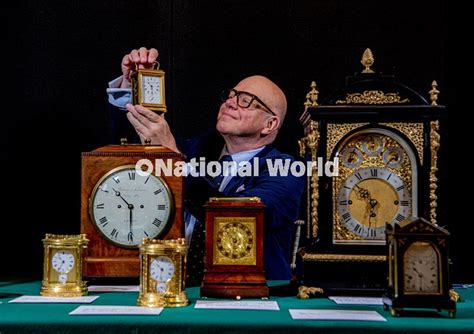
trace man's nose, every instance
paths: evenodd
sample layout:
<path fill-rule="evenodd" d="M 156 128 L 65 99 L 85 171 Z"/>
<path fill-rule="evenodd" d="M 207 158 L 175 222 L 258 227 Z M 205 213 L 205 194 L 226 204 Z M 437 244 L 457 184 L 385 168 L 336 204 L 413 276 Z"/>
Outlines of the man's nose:
<path fill-rule="evenodd" d="M 225 102 L 226 106 L 230 108 L 236 109 L 237 107 L 237 96 L 232 96 L 234 97 L 229 97 Z"/>

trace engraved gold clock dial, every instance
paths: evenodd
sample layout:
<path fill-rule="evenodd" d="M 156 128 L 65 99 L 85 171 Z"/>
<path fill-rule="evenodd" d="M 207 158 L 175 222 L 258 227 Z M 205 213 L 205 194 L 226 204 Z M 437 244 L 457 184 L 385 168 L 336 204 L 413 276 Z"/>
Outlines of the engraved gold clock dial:
<path fill-rule="evenodd" d="M 382 168 L 363 168 L 350 175 L 343 184 L 339 192 L 337 206 L 339 216 L 347 230 L 359 237 L 368 240 L 385 240 L 385 225 L 396 221 L 400 222 L 409 216 L 411 203 L 409 194 L 404 183 L 399 176 L 389 170 Z"/>
<path fill-rule="evenodd" d="M 256 222 L 254 218 L 250 217 L 218 217 L 214 232 L 215 241 L 214 264 L 232 264 L 255 265 L 256 261 L 255 248 L 256 250 L 255 241 Z"/>

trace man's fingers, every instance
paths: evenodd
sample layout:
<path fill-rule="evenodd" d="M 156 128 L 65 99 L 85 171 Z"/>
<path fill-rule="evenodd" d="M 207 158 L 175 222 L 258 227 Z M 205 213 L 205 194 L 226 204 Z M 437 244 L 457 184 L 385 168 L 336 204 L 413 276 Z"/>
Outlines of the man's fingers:
<path fill-rule="evenodd" d="M 148 51 L 145 47 L 141 47 L 138 51 L 140 58 L 140 62 L 143 63 L 147 63 L 148 59 Z"/>
<path fill-rule="evenodd" d="M 138 50 L 135 49 L 130 52 L 130 57 L 132 61 L 132 62 L 137 63 L 141 62 L 140 61 L 140 58 Z"/>
<path fill-rule="evenodd" d="M 160 121 L 160 116 L 154 112 L 146 108 L 139 105 L 134 105 L 135 109 L 139 114 L 143 116 L 150 121 L 156 123 Z"/>
<path fill-rule="evenodd" d="M 149 51 L 148 56 L 148 63 L 153 63 L 157 59 L 159 54 L 157 49 L 153 48 L 152 47 Z"/>

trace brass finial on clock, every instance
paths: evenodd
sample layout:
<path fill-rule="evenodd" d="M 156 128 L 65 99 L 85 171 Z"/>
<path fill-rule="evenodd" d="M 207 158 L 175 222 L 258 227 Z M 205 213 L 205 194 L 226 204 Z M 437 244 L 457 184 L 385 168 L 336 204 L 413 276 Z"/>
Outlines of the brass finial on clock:
<path fill-rule="evenodd" d="M 365 68 L 362 72 L 363 73 L 374 73 L 374 72 L 371 68 L 370 70 L 370 66 L 372 66 L 374 62 L 374 57 L 372 52 L 368 47 L 364 52 L 362 56 L 361 63 Z"/>
<path fill-rule="evenodd" d="M 436 80 L 433 80 L 432 85 L 431 83 L 432 88 L 429 92 L 431 101 L 431 105 L 434 106 L 438 105 L 436 101 L 437 101 L 438 97 L 438 95 L 440 92 L 437 88 L 438 84 L 437 84 Z"/>
<path fill-rule="evenodd" d="M 128 141 L 127 138 L 121 138 L 120 140 L 120 144 L 123 145 L 121 146 L 128 145 Z"/>
<path fill-rule="evenodd" d="M 306 111 L 307 107 L 313 107 L 318 106 L 317 99 L 318 101 L 319 92 L 317 89 L 317 85 L 315 81 L 312 81 L 311 84 L 311 90 L 306 96 L 306 100 L 304 104 L 305 105 L 305 109 Z"/>

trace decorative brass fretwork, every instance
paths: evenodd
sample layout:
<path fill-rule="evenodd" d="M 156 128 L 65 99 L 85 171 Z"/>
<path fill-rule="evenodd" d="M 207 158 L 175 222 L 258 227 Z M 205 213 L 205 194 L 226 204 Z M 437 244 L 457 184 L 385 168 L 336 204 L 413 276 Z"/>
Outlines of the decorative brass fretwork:
<path fill-rule="evenodd" d="M 317 99 L 318 101 L 319 91 L 317 90 L 317 86 L 315 81 L 312 81 L 310 86 L 311 88 L 310 92 L 306 95 L 306 100 L 304 104 L 305 108 L 305 112 L 306 111 L 308 107 L 314 107 L 318 106 Z"/>
<path fill-rule="evenodd" d="M 372 52 L 368 47 L 364 52 L 362 56 L 361 63 L 365 68 L 362 72 L 363 73 L 374 73 L 374 71 L 370 68 L 374 63 L 374 57 Z"/>
<path fill-rule="evenodd" d="M 385 262 L 387 258 L 385 255 L 364 255 L 342 254 L 324 254 L 306 253 L 303 257 L 303 261 L 309 261 L 332 262 L 344 262 L 348 261 L 353 262 L 363 262 L 367 261 L 372 262 Z"/>
<path fill-rule="evenodd" d="M 315 239 L 318 234 L 318 217 L 317 210 L 319 197 L 318 182 L 318 168 L 317 164 L 312 164 L 311 176 L 308 176 L 307 189 L 307 232 L 307 237 L 310 237 L 312 229 L 312 235 Z M 317 160 L 317 152 L 319 144 L 320 134 L 319 127 L 319 123 L 315 121 L 311 121 L 305 130 L 306 136 L 298 141 L 300 149 L 300 156 L 304 158 L 306 153 L 306 149 L 308 147 L 311 161 L 316 162 Z"/>
<path fill-rule="evenodd" d="M 429 179 L 430 183 L 430 220 L 432 224 L 437 224 L 437 216 L 436 212 L 437 206 L 437 197 L 436 193 L 437 187 L 437 180 L 436 173 L 438 169 L 437 166 L 438 152 L 440 144 L 439 125 L 439 121 L 430 121 L 430 144 L 431 160 L 430 175 Z"/>
<path fill-rule="evenodd" d="M 370 123 L 353 123 L 333 124 L 329 123 L 331 124 L 327 124 L 327 160 L 329 160 L 334 148 L 341 139 L 348 133 L 360 127 L 361 127 L 366 125 Z"/>
<path fill-rule="evenodd" d="M 424 158 L 423 149 L 424 145 L 423 134 L 423 130 L 424 126 L 423 123 L 407 123 L 399 122 L 397 123 L 379 123 L 382 125 L 396 129 L 405 135 L 411 142 L 415 147 L 417 151 L 418 155 L 420 159 L 420 164 L 423 165 L 423 156 Z"/>
<path fill-rule="evenodd" d="M 335 104 L 363 104 L 372 105 L 401 104 L 411 101 L 407 98 L 402 100 L 398 92 L 392 93 L 386 93 L 382 91 L 378 90 L 367 90 L 362 93 L 348 93 L 345 100 L 337 100 Z"/>
<path fill-rule="evenodd" d="M 431 85 L 432 87 L 432 88 L 429 92 L 430 95 L 431 105 L 434 106 L 438 105 L 436 101 L 437 101 L 438 97 L 438 95 L 440 92 L 437 88 L 437 83 L 434 79 Z"/>

